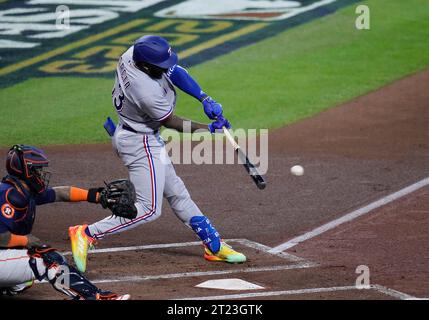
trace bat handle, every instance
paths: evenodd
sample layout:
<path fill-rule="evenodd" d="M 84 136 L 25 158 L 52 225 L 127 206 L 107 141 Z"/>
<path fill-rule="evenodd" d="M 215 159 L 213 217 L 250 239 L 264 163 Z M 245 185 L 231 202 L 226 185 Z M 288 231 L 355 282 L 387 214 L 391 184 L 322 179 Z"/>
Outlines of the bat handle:
<path fill-rule="evenodd" d="M 222 127 L 224 134 L 229 141 L 230 143 L 233 147 L 236 150 L 240 149 L 240 147 L 235 140 L 228 129 L 224 126 Z"/>
<path fill-rule="evenodd" d="M 235 150 L 239 149 L 240 147 L 235 141 L 235 140 L 232 136 L 229 130 L 229 129 L 224 126 L 222 128 L 225 135 Z M 222 114 L 216 117 L 217 120 L 224 120 L 224 118 Z"/>

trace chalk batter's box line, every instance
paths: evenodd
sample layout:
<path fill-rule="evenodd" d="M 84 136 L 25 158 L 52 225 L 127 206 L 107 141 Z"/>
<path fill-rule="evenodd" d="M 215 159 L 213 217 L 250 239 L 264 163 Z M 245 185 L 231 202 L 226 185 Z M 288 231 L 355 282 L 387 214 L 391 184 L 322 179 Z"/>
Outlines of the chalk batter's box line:
<path fill-rule="evenodd" d="M 128 251 L 149 250 L 154 249 L 173 248 L 195 246 L 201 246 L 201 241 L 196 241 L 194 242 L 188 242 L 176 243 L 164 244 L 142 245 L 138 246 L 118 247 L 99 249 L 92 250 L 88 251 L 88 254 L 110 253 L 115 252 L 124 252 Z M 233 242 L 238 243 L 253 249 L 258 250 L 271 255 L 293 262 L 299 263 L 303 263 L 316 264 L 310 261 L 285 252 L 271 252 L 271 247 L 246 239 L 228 239 L 224 241 L 228 243 Z M 66 256 L 73 254 L 69 251 L 62 254 Z"/>
<path fill-rule="evenodd" d="M 225 270 L 198 272 L 192 272 L 139 276 L 127 276 L 111 279 L 103 279 L 93 280 L 94 284 L 105 283 L 130 282 L 138 282 L 151 280 L 183 278 L 236 274 L 244 273 L 265 272 L 292 270 L 309 268 L 313 268 L 319 266 L 319 264 L 298 257 L 287 253 L 272 253 L 268 251 L 272 248 L 247 239 L 228 239 L 224 241 L 229 243 L 234 242 L 255 249 L 294 263 L 287 265 L 275 265 L 260 267 L 249 267 L 230 270 Z M 91 254 L 121 252 L 143 250 L 197 246 L 201 246 L 201 241 L 196 241 L 194 242 L 190 242 L 163 244 L 143 245 L 139 246 L 119 247 L 92 250 L 87 253 Z M 64 255 L 71 255 L 71 252 L 65 252 Z"/>
<path fill-rule="evenodd" d="M 425 299 L 418 298 L 396 290 L 379 285 L 372 285 L 367 287 L 359 288 L 355 286 L 342 286 L 323 288 L 307 288 L 295 290 L 274 291 L 256 292 L 238 294 L 222 295 L 215 296 L 195 297 L 176 299 L 173 300 L 226 300 L 235 299 L 256 298 L 265 297 L 282 296 L 301 295 L 305 294 L 326 293 L 330 293 L 344 291 L 361 291 L 365 290 L 378 292 L 385 295 L 396 299 L 405 300 L 421 300 Z"/>
<path fill-rule="evenodd" d="M 195 272 L 173 273 L 169 274 L 138 276 L 127 276 L 115 278 L 105 279 L 95 279 L 90 281 L 95 284 L 106 283 L 110 283 L 133 282 L 133 283 L 154 280 L 168 280 L 188 278 L 201 277 L 214 276 L 260 272 L 267 272 L 280 271 L 313 268 L 318 265 L 311 263 L 296 263 L 298 264 L 287 265 L 283 265 L 260 267 L 252 267 L 227 270 L 207 271 Z"/>
<path fill-rule="evenodd" d="M 90 281 L 95 284 L 108 283 L 133 282 L 133 283 L 147 281 L 151 280 L 172 279 L 178 279 L 219 275 L 239 274 L 244 273 L 267 272 L 280 271 L 301 269 L 310 268 L 315 268 L 318 264 L 301 262 L 302 263 L 298 263 L 289 265 L 283 265 L 260 267 L 251 267 L 228 270 L 209 271 L 177 273 L 156 275 L 136 276 L 125 276 L 117 278 L 92 280 Z M 41 283 L 48 283 L 45 279 Z"/>
<path fill-rule="evenodd" d="M 113 279 L 102 279 L 93 281 L 94 284 L 105 283 L 132 282 L 139 282 L 152 280 L 184 278 L 245 273 L 280 271 L 313 268 L 320 266 L 318 264 L 284 252 L 276 253 L 270 251 L 272 248 L 256 242 L 246 239 L 229 239 L 225 242 L 235 242 L 243 245 L 297 263 L 290 265 L 284 265 L 253 268 L 243 268 L 232 270 L 227 270 L 200 272 L 174 273 L 172 274 L 139 276 L 129 276 Z M 308 288 L 297 290 L 246 293 L 240 294 L 203 297 L 182 298 L 183 300 L 208 299 L 212 300 L 253 298 L 274 296 L 318 293 L 342 291 L 349 290 L 373 290 L 394 298 L 404 300 L 416 300 L 421 299 L 387 287 L 379 285 L 372 285 L 368 288 L 359 289 L 355 286 L 350 286 L 323 288 Z M 122 247 L 99 249 L 89 251 L 90 254 L 144 250 L 180 247 L 197 246 L 201 246 L 201 241 L 191 242 L 163 244 Z M 72 252 L 65 252 L 64 255 L 70 255 Z"/>
<path fill-rule="evenodd" d="M 310 294 L 321 293 L 329 293 L 343 291 L 349 291 L 372 290 L 399 300 L 429 300 L 428 298 L 420 298 L 383 286 L 375 284 L 367 287 L 359 288 L 355 286 L 340 286 L 324 288 L 308 288 L 292 290 L 274 291 L 255 292 L 238 294 L 197 297 L 175 298 L 172 300 L 226 300 L 252 298 L 270 297 L 277 296 L 284 296 Z M 249 268 L 234 270 L 199 272 L 182 273 L 148 276 L 132 276 L 113 279 L 96 280 L 91 282 L 96 284 L 105 283 L 134 282 L 138 282 L 163 279 L 170 279 L 205 276 L 255 272 L 288 270 L 299 269 L 314 267 L 313 265 L 302 264 L 283 266 L 277 266 L 261 268 Z M 40 283 L 49 283 L 45 280 Z"/>

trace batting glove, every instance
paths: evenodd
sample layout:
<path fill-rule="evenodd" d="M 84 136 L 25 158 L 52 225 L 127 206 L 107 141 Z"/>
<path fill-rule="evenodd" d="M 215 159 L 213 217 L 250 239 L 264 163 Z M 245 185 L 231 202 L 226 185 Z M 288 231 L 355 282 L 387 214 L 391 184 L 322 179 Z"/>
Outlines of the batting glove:
<path fill-rule="evenodd" d="M 214 100 L 209 96 L 207 95 L 203 95 L 202 99 L 201 99 L 205 113 L 209 119 L 214 120 L 219 116 L 221 116 L 223 111 L 222 106 L 222 105 Z"/>
<path fill-rule="evenodd" d="M 219 116 L 217 120 L 209 124 L 208 127 L 209 131 L 213 134 L 214 132 L 215 134 L 217 130 L 222 130 L 223 127 L 225 127 L 230 130 L 231 126 L 228 120 L 225 118 L 221 116 Z"/>

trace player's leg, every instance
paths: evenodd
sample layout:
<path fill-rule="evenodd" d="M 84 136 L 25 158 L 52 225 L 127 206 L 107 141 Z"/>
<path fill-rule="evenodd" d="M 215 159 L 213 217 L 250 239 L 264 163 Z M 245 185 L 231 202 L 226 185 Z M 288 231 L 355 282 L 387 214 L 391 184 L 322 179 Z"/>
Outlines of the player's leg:
<path fill-rule="evenodd" d="M 163 145 L 152 135 L 139 135 L 123 130 L 119 130 L 119 133 L 115 133 L 115 146 L 125 166 L 128 168 L 130 181 L 134 184 L 137 198 L 136 206 L 138 210 L 137 218 L 133 219 L 127 219 L 119 217 L 108 217 L 88 226 L 84 225 L 73 226 L 69 229 L 69 233 L 72 244 L 73 257 L 79 270 L 83 272 L 86 270 L 86 260 L 88 248 L 98 239 L 101 239 L 107 235 L 118 233 L 157 219 L 161 214 L 165 176 L 165 167 L 161 160 L 161 152 Z"/>
<path fill-rule="evenodd" d="M 191 198 L 189 193 L 181 178 L 177 176 L 174 168 L 170 161 L 167 161 L 165 170 L 166 174 L 165 181 L 164 196 L 168 201 L 173 211 L 180 220 L 193 230 L 202 241 L 205 248 L 204 256 L 206 260 L 213 261 L 223 261 L 231 263 L 240 263 L 246 261 L 246 257 L 241 253 L 234 250 L 222 240 L 220 235 L 210 221 L 201 211 Z"/>
<path fill-rule="evenodd" d="M 32 270 L 29 268 L 27 250 L 0 249 L 0 294 L 13 295 L 20 293 L 31 287 L 34 281 L 34 276 Z"/>
<path fill-rule="evenodd" d="M 7 249 L 0 250 L 0 293 L 4 294 L 13 295 L 20 293 L 33 285 L 35 279 L 42 280 L 48 280 L 53 286 L 57 290 L 73 298 L 101 300 L 105 299 L 114 300 L 122 300 L 129 299 L 130 295 L 125 295 L 119 296 L 109 291 L 105 291 L 101 290 L 88 281 L 85 277 L 72 267 L 68 265 L 64 257 L 51 248 L 40 251 L 36 251 Z"/>
<path fill-rule="evenodd" d="M 52 248 L 45 248 L 41 249 L 32 249 L 28 251 L 27 262 L 27 269 L 29 269 L 37 280 L 48 280 L 54 289 L 74 299 L 95 300 L 127 300 L 131 297 L 127 294 L 123 295 L 118 295 L 112 292 L 99 289 L 87 279 L 77 270 L 72 266 L 68 265 L 66 259 Z"/>
<path fill-rule="evenodd" d="M 129 173 L 129 178 L 135 187 L 137 200 L 136 205 L 138 212 L 137 217 L 131 220 L 119 217 L 113 218 L 109 217 L 93 224 L 89 226 L 90 234 L 97 239 L 100 239 L 107 235 L 130 229 L 140 224 L 146 223 L 155 220 L 161 215 L 164 183 L 165 179 L 165 175 L 164 166 L 161 160 L 161 153 L 162 147 L 154 135 L 138 135 L 125 130 L 121 130 L 116 139 L 116 147 L 121 158 Z"/>

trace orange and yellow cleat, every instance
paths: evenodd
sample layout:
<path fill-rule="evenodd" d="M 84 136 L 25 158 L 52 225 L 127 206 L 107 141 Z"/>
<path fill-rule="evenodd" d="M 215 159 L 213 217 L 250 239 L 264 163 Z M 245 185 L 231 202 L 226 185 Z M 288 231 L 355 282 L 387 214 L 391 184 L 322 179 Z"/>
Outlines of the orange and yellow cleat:
<path fill-rule="evenodd" d="M 242 263 L 246 261 L 246 256 L 243 254 L 236 251 L 230 246 L 224 242 L 222 240 L 220 250 L 216 254 L 211 252 L 205 245 L 205 247 L 204 258 L 209 261 L 218 261 L 230 263 Z"/>
<path fill-rule="evenodd" d="M 77 268 L 81 273 L 86 271 L 87 258 L 88 250 L 93 249 L 95 244 L 95 239 L 88 236 L 85 232 L 87 225 L 76 225 L 78 226 L 69 227 L 69 235 L 71 243 L 73 258 Z"/>

